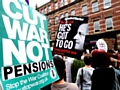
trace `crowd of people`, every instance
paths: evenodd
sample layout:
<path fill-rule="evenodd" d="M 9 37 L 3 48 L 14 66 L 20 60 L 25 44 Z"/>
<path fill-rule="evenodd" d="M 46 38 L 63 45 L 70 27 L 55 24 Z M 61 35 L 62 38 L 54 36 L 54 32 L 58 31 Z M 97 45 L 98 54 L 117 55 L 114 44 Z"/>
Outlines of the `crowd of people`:
<path fill-rule="evenodd" d="M 71 78 L 72 72 L 70 72 L 71 66 L 71 65 L 74 61 L 72 60 L 62 58 L 64 57 L 54 56 L 53 59 L 54 63 L 56 67 L 58 74 L 60 78 L 59 80 L 54 82 L 48 86 L 50 88 L 48 89 L 41 89 L 44 90 L 120 90 L 120 51 L 118 50 L 108 50 L 108 52 L 106 47 L 105 50 L 101 49 L 95 49 L 95 48 L 90 52 L 88 49 L 85 54 L 85 52 L 84 51 L 82 57 L 81 55 L 81 60 L 83 60 L 86 66 L 78 68 L 78 69 L 75 80 L 77 81 L 73 82 L 72 82 Z M 79 26 L 76 34 L 73 38 L 75 41 L 74 49 L 80 51 L 84 50 L 83 49 L 84 42 L 86 33 L 86 27 L 88 27 L 88 24 L 84 23 Z M 107 44 L 102 42 L 104 44 L 107 48 Z M 95 47 L 98 48 L 98 46 Z"/>
<path fill-rule="evenodd" d="M 57 70 L 58 74 L 60 78 L 59 80 L 54 82 L 49 86 L 51 88 L 47 89 L 42 89 L 45 90 L 120 90 L 120 78 L 119 61 L 119 52 L 115 51 L 110 52 L 112 51 L 105 52 L 104 50 L 100 49 L 93 49 L 89 54 L 85 54 L 84 52 L 84 58 L 83 58 L 85 65 L 84 67 L 80 67 L 78 70 L 76 77 L 76 82 L 68 82 L 65 80 L 66 68 L 65 61 L 62 57 L 56 56 L 55 55 L 53 59 Z"/>

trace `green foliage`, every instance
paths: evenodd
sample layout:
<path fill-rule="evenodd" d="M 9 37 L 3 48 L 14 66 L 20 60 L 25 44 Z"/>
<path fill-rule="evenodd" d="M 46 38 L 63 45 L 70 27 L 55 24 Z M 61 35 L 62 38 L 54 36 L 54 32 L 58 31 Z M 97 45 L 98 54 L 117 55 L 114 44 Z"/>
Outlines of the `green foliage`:
<path fill-rule="evenodd" d="M 71 64 L 71 69 L 72 81 L 73 82 L 75 83 L 77 72 L 80 67 L 84 67 L 85 65 L 83 60 L 81 60 L 75 59 L 72 65 Z"/>

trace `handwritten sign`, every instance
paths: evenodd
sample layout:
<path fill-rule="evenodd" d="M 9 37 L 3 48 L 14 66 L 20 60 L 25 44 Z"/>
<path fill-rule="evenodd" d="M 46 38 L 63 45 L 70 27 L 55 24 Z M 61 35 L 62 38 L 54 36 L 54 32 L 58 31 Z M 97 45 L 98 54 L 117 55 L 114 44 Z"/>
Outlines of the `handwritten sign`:
<path fill-rule="evenodd" d="M 106 43 L 103 39 L 99 39 L 96 43 L 96 44 L 98 48 L 98 49 L 102 49 L 106 51 L 107 53 L 108 48 Z"/>

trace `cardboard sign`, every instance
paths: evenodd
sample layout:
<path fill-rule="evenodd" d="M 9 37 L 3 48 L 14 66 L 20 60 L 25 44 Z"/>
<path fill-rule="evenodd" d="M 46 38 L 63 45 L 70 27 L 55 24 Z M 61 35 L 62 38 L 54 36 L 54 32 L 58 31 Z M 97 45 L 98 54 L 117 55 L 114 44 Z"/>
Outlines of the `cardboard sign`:
<path fill-rule="evenodd" d="M 103 39 L 99 39 L 96 43 L 96 44 L 98 48 L 98 49 L 102 49 L 106 51 L 107 53 L 108 47 L 106 43 Z"/>
<path fill-rule="evenodd" d="M 59 79 L 53 61 L 52 54 L 49 42 L 48 32 L 47 21 L 47 17 L 41 14 L 34 9 L 25 4 L 22 3 L 17 0 L 0 0 L 0 31 L 1 29 L 0 36 L 0 78 L 3 90 L 38 90 L 43 87 Z"/>
<path fill-rule="evenodd" d="M 58 30 L 56 37 L 56 38 L 53 50 L 53 54 L 58 54 L 63 56 L 67 56 L 80 59 L 82 52 L 84 44 L 86 32 L 87 32 L 88 24 L 88 17 L 82 17 L 74 16 L 70 16 L 68 17 L 62 18 L 60 21 L 59 27 Z"/>

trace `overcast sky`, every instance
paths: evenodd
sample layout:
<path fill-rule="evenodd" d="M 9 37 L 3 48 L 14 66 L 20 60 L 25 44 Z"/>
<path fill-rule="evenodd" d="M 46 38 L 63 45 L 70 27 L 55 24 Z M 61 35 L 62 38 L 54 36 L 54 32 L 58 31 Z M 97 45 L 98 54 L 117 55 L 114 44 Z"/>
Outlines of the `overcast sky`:
<path fill-rule="evenodd" d="M 36 3 L 38 7 L 50 1 L 51 0 L 28 0 L 30 1 L 30 4 L 34 9 L 36 5 Z"/>
<path fill-rule="evenodd" d="M 34 8 L 35 8 L 36 4 L 37 4 L 38 7 L 50 1 L 51 0 L 29 0 L 30 6 Z M 21 1 L 25 3 L 25 0 L 19 0 Z"/>

